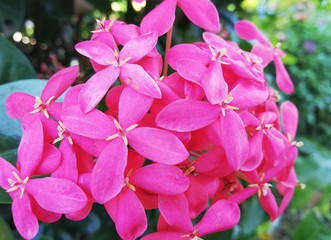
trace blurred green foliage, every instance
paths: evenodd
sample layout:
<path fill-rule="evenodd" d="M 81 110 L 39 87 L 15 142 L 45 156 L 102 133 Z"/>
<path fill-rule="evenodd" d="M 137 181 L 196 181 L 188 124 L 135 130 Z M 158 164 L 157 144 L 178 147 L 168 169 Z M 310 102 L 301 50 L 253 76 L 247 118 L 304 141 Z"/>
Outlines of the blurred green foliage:
<path fill-rule="evenodd" d="M 283 99 L 290 99 L 297 105 L 300 113 L 300 121 L 297 139 L 305 144 L 300 150 L 300 155 L 296 163 L 298 179 L 307 186 L 304 190 L 298 188 L 287 212 L 279 219 L 271 223 L 266 215 L 261 209 L 257 198 L 253 198 L 241 205 L 242 217 L 240 224 L 232 230 L 208 236 L 204 239 L 263 240 L 285 240 L 289 239 L 298 240 L 329 240 L 331 235 L 331 112 L 331 75 L 329 74 L 331 58 L 331 3 L 327 0 L 291 0 L 287 1 L 267 0 L 262 1 L 254 0 L 238 0 L 224 1 L 214 0 L 221 16 L 221 20 L 224 27 L 221 33 L 223 37 L 240 42 L 233 29 L 233 25 L 240 17 L 251 20 L 268 35 L 273 43 L 282 42 L 282 48 L 288 55 L 283 59 L 296 87 L 295 93 L 291 96 L 282 95 Z M 128 0 L 14 0 L 0 0 L 0 107 L 1 120 L 8 119 L 0 125 L 0 155 L 14 162 L 16 157 L 16 149 L 19 139 L 20 129 L 5 116 L 4 103 L 7 91 L 18 91 L 20 82 L 16 80 L 36 77 L 34 71 L 42 77 L 46 78 L 62 66 L 66 66 L 75 61 L 79 61 L 87 77 L 90 70 L 84 66 L 85 59 L 80 57 L 73 48 L 76 43 L 90 37 L 90 32 L 96 25 L 95 19 L 115 17 L 129 23 L 139 24 L 143 16 L 161 0 L 147 1 L 147 6 L 141 11 L 137 12 Z M 55 224 L 41 224 L 40 232 L 36 239 L 63 239 L 67 240 L 80 239 L 119 239 L 112 222 L 102 206 L 94 206 L 92 213 L 83 221 L 69 223 L 64 219 Z M 0 191 L 0 240 L 18 239 L 12 220 L 10 209 L 10 200 L 5 192 Z M 173 43 L 198 41 L 201 36 L 202 30 L 192 25 L 180 11 L 178 11 L 173 38 Z M 147 211 L 151 231 L 154 230 L 158 214 L 156 211 Z M 32 87 L 28 91 L 41 91 L 43 81 L 33 80 L 38 87 Z M 161 38 L 158 48 L 163 51 L 165 39 Z M 8 134 L 4 131 L 9 127 L 16 130 Z M 246 43 L 242 47 L 249 50 L 250 45 Z M 268 76 L 272 76 L 273 70 L 271 66 Z"/>

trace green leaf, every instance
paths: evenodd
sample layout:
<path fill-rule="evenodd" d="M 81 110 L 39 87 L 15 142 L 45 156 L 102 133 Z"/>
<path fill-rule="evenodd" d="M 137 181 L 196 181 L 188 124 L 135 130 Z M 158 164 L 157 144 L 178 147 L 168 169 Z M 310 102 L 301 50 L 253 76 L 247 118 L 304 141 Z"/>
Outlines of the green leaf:
<path fill-rule="evenodd" d="M 36 74 L 31 64 L 21 51 L 20 51 L 10 42 L 0 35 L 0 84 L 6 83 L 14 81 L 21 79 L 35 78 Z M 0 7 L 1 10 L 1 4 Z M 16 1 L 11 1 L 14 2 Z"/>
<path fill-rule="evenodd" d="M 11 204 L 12 201 L 10 197 L 6 191 L 1 188 L 0 189 L 0 204 Z M 0 225 L 0 240 L 2 239 L 1 236 L 1 222 Z"/>
<path fill-rule="evenodd" d="M 263 222 L 267 220 L 267 219 L 266 215 L 262 209 L 260 204 L 257 198 L 252 198 L 242 204 L 242 218 L 241 216 L 239 227 L 240 225 L 240 234 L 247 235 L 249 235 L 255 232 L 258 226 Z"/>
<path fill-rule="evenodd" d="M 4 219 L 0 216 L 0 240 L 15 240 L 14 235 L 10 228 Z"/>
<path fill-rule="evenodd" d="M 6 36 L 10 36 L 11 35 L 18 29 L 22 26 L 24 19 L 24 0 L 1 0 L 0 3 L 0 31 L 2 31 Z"/>
<path fill-rule="evenodd" d="M 9 83 L 0 85 L 0 117 L 1 121 L 0 126 L 0 156 L 13 163 L 16 159 L 16 150 L 22 134 L 21 126 L 19 121 L 15 119 L 12 119 L 7 115 L 5 107 L 5 101 L 9 95 L 15 92 L 24 92 L 30 94 L 34 96 L 40 94 L 46 83 L 46 80 L 34 79 L 24 80 Z"/>
<path fill-rule="evenodd" d="M 331 233 L 331 231 L 328 225 L 319 218 L 317 216 L 315 213 L 312 212 L 305 216 L 305 217 L 293 230 L 293 235 L 291 239 L 296 240 L 303 240 L 301 239 L 310 240 L 325 240 L 330 239 Z"/>
<path fill-rule="evenodd" d="M 307 139 L 299 139 L 304 142 L 304 147 L 300 148 L 300 153 L 299 157 L 296 162 L 296 167 L 298 179 L 300 182 L 304 183 L 317 190 L 323 190 L 331 184 L 331 152 L 317 143 L 311 140 Z"/>

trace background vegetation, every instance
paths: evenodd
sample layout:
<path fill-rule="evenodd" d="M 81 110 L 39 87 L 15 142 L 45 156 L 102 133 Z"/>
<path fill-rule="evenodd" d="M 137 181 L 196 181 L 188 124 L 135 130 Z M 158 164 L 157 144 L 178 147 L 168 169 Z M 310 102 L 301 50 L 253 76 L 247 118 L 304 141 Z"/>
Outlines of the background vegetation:
<path fill-rule="evenodd" d="M 220 239 L 247 240 L 252 239 L 267 240 L 271 239 L 316 240 L 330 239 L 331 233 L 331 90 L 331 0 L 290 0 L 286 1 L 268 0 L 213 0 L 220 12 L 223 27 L 222 36 L 237 42 L 245 49 L 249 49 L 250 45 L 240 41 L 233 31 L 233 25 L 236 20 L 244 18 L 252 21 L 261 28 L 274 44 L 281 42 L 287 56 L 283 59 L 297 88 L 292 96 L 283 95 L 282 99 L 290 99 L 299 107 L 300 121 L 297 140 L 304 142 L 304 147 L 300 148 L 300 155 L 296 163 L 298 179 L 307 186 L 305 190 L 297 189 L 293 200 L 289 208 L 281 218 L 271 223 L 260 207 L 257 199 L 253 198 L 242 206 L 242 219 L 239 225 L 233 230 L 207 237 L 206 239 Z M 16 150 L 21 133 L 19 124 L 5 116 L 4 101 L 12 91 L 27 91 L 33 94 L 39 93 L 46 82 L 38 78 L 46 79 L 53 73 L 65 66 L 79 62 L 83 71 L 78 82 L 87 79 L 91 72 L 85 59 L 81 58 L 73 48 L 76 43 L 90 37 L 90 31 L 96 26 L 95 18 L 117 18 L 129 23 L 138 24 L 144 15 L 160 0 L 148 0 L 146 6 L 141 9 L 125 0 L 0 0 L 0 151 L 0 155 L 14 162 L 16 158 Z M 96 206 L 88 218 L 80 222 L 69 222 L 64 219 L 54 225 L 42 224 L 40 233 L 36 239 L 63 239 L 67 240 L 80 239 L 118 239 L 113 224 L 101 206 Z M 13 223 L 6 193 L 0 192 L 0 240 L 18 239 Z M 179 10 L 174 31 L 174 43 L 195 41 L 200 39 L 202 30 L 190 24 Z M 148 212 L 151 228 L 155 227 L 155 212 Z M 274 70 L 272 66 L 268 69 L 268 79 L 272 81 Z M 161 39 L 158 48 L 162 51 L 165 39 Z M 28 86 L 22 84 L 22 79 L 30 79 Z"/>

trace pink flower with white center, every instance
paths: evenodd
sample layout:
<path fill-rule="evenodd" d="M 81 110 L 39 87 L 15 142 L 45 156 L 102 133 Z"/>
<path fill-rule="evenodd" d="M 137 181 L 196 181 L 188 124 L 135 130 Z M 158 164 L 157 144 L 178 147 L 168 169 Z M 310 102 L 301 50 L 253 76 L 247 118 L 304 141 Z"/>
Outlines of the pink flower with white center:
<path fill-rule="evenodd" d="M 61 70 L 53 75 L 47 82 L 42 92 L 40 97 L 38 96 L 34 97 L 28 94 L 18 92 L 14 93 L 7 98 L 6 103 L 6 108 L 7 112 L 10 117 L 15 118 L 21 119 L 25 116 L 29 115 L 33 116 L 36 114 L 43 114 L 48 120 L 50 117 L 50 113 L 49 113 L 51 105 L 68 89 L 78 76 L 79 70 L 79 66 L 73 66 Z"/>
<path fill-rule="evenodd" d="M 184 161 L 189 155 L 186 149 L 180 140 L 174 135 L 164 130 L 148 127 L 138 127 L 138 123 L 148 111 L 153 100 L 153 98 L 147 96 L 139 93 L 127 86 L 120 95 L 119 104 L 118 120 L 107 115 L 95 109 L 85 114 L 81 112 L 78 106 L 73 106 L 65 109 L 63 115 L 63 121 L 69 130 L 73 133 L 79 134 L 86 137 L 103 140 L 108 142 L 98 158 L 95 166 L 92 172 L 91 185 L 92 193 L 94 197 L 98 202 L 103 203 L 113 198 L 120 192 L 124 178 L 124 172 L 127 162 L 127 145 L 129 145 L 141 155 L 153 161 L 172 165 Z M 110 188 L 104 188 L 105 184 Z"/>
<path fill-rule="evenodd" d="M 91 32 L 94 34 L 92 35 L 91 40 L 96 40 L 105 43 L 109 46 L 114 49 L 115 48 L 117 44 L 124 45 L 131 39 L 139 36 L 140 34 L 140 29 L 136 25 L 130 24 L 125 24 L 124 22 L 116 20 L 107 20 L 104 19 L 100 20 L 96 20 L 98 25 L 97 29 Z"/>
<path fill-rule="evenodd" d="M 286 94 L 290 94 L 294 91 L 294 87 L 291 79 L 286 69 L 281 60 L 281 59 L 285 54 L 280 48 L 280 44 L 277 44 L 275 48 L 272 44 L 262 33 L 254 24 L 249 21 L 245 20 L 240 20 L 235 25 L 235 29 L 237 33 L 242 39 L 249 40 L 255 40 L 259 43 L 253 47 L 252 52 L 263 59 L 262 66 L 267 66 L 273 60 L 275 65 L 276 71 L 276 82 L 278 87 Z"/>
<path fill-rule="evenodd" d="M 248 154 L 248 137 L 243 122 L 237 112 L 239 110 L 244 110 L 257 105 L 266 100 L 268 92 L 266 88 L 256 84 L 252 85 L 243 80 L 230 91 L 228 91 L 228 86 L 224 79 L 221 68 L 218 67 L 216 62 L 209 73 L 205 75 L 202 81 L 206 97 L 210 101 L 202 101 L 183 99 L 175 101 L 168 105 L 160 111 L 156 119 L 156 123 L 159 127 L 180 132 L 187 132 L 200 129 L 210 124 L 216 120 L 219 121 L 220 140 L 217 144 L 225 149 L 226 155 L 229 163 L 235 170 L 239 170 L 243 165 L 247 158 Z"/>
<path fill-rule="evenodd" d="M 38 178 L 33 179 L 35 171 L 42 161 L 43 142 L 42 139 L 43 134 L 40 120 L 37 117 L 29 126 L 29 128 L 24 129 L 22 140 L 19 147 L 18 156 L 18 167 L 17 169 L 1 157 L 0 160 L 0 187 L 6 190 L 12 199 L 12 212 L 15 226 L 23 238 L 27 239 L 31 239 L 36 236 L 39 228 L 38 224 L 38 220 L 42 211 L 49 212 L 50 216 L 57 214 L 65 214 L 77 211 L 83 208 L 86 203 L 86 196 L 82 190 L 74 183 L 68 180 L 64 179 L 50 177 Z M 36 208 L 44 210 L 34 212 Z"/>
<path fill-rule="evenodd" d="M 151 97 L 157 98 L 161 98 L 161 92 L 153 78 L 139 65 L 135 63 L 153 50 L 157 41 L 157 36 L 155 32 L 147 33 L 132 39 L 127 42 L 120 51 L 116 48 L 114 50 L 102 42 L 96 41 L 87 41 L 78 43 L 75 47 L 78 52 L 104 67 L 104 68 L 93 75 L 82 88 L 79 98 L 80 106 L 83 112 L 87 113 L 93 109 L 100 101 L 118 77 L 120 77 L 121 81 L 136 91 Z"/>

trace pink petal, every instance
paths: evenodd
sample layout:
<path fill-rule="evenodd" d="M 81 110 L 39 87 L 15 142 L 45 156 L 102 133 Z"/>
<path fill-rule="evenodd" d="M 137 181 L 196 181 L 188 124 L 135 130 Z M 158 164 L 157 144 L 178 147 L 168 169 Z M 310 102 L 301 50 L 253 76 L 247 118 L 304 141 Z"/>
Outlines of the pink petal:
<path fill-rule="evenodd" d="M 75 221 L 79 221 L 83 220 L 88 216 L 91 211 L 93 206 L 93 202 L 91 201 L 89 201 L 84 208 L 77 212 L 66 214 L 65 217 L 70 220 Z"/>
<path fill-rule="evenodd" d="M 119 56 L 121 60 L 124 60 L 129 59 L 128 62 L 132 63 L 136 62 L 141 59 L 149 53 L 156 45 L 158 38 L 156 32 L 150 32 L 152 33 L 147 33 L 134 38 L 130 40 L 125 44 L 120 52 Z"/>
<path fill-rule="evenodd" d="M 123 90 L 126 86 L 122 84 L 112 87 L 107 93 L 105 99 L 106 106 L 110 109 L 107 110 L 107 114 L 112 116 L 115 117 L 118 115 L 118 105 L 120 96 Z"/>
<path fill-rule="evenodd" d="M 114 37 L 119 44 L 123 46 L 131 39 L 136 37 L 140 35 L 140 28 L 137 26 L 133 24 L 124 24 L 118 25 L 115 27 L 114 23 L 112 26 L 112 33 Z"/>
<path fill-rule="evenodd" d="M 113 140 L 112 140 L 100 155 L 92 172 L 91 181 L 91 189 L 93 196 L 95 200 L 102 204 L 108 201 L 116 196 L 121 190 L 124 185 L 124 172 L 127 162 L 127 156 L 128 152 L 127 148 L 122 139 L 118 138 Z"/>
<path fill-rule="evenodd" d="M 6 190 L 10 188 L 11 187 L 8 182 L 8 179 L 14 177 L 12 172 L 14 172 L 18 175 L 20 175 L 17 170 L 14 166 L 4 159 L 0 157 L 0 187 Z"/>
<path fill-rule="evenodd" d="M 12 204 L 12 211 L 14 223 L 16 227 L 17 230 L 24 239 L 32 239 L 37 235 L 39 228 L 39 226 L 38 221 L 31 208 L 29 196 L 25 193 L 22 198 L 18 197 L 14 197 Z"/>
<path fill-rule="evenodd" d="M 207 191 L 206 186 L 201 185 L 196 177 L 191 174 L 188 176 L 190 180 L 190 185 L 185 194 L 189 204 L 189 208 L 190 216 L 193 220 L 195 218 L 205 210 L 208 204 L 209 197 Z"/>
<path fill-rule="evenodd" d="M 222 138 L 223 147 L 225 151 L 229 163 L 233 168 L 235 170 L 239 170 L 242 166 L 246 160 L 248 155 L 249 147 L 248 139 L 244 124 L 243 123 L 238 114 L 231 110 L 227 110 L 225 116 L 221 118 L 220 125 L 220 130 Z"/>
<path fill-rule="evenodd" d="M 130 181 L 133 185 L 154 193 L 169 195 L 173 195 L 180 194 L 187 190 L 189 184 L 189 180 L 177 166 L 167 165 L 159 163 L 154 163 L 156 164 L 151 164 L 143 167 L 134 171 L 130 177 Z"/>
<path fill-rule="evenodd" d="M 44 146 L 42 160 L 35 174 L 38 175 L 50 174 L 54 172 L 59 166 L 61 162 L 61 153 L 54 145 L 47 143 L 46 142 Z"/>
<path fill-rule="evenodd" d="M 232 168 L 226 160 L 225 151 L 221 148 L 214 148 L 205 153 L 196 159 L 196 161 L 194 165 L 195 169 L 196 172 L 210 176 L 219 177 L 223 177 L 229 175 L 233 170 Z"/>
<path fill-rule="evenodd" d="M 138 123 L 145 115 L 148 111 L 154 99 L 153 98 L 140 93 L 136 91 L 131 88 L 126 86 L 121 94 L 119 101 L 119 107 L 118 118 L 122 128 L 126 129 L 127 128 L 134 124 Z"/>
<path fill-rule="evenodd" d="M 269 95 L 269 92 L 267 87 L 261 85 L 246 81 L 240 81 L 239 84 L 234 87 L 231 91 L 231 96 L 233 96 L 233 99 L 230 104 L 231 105 L 238 107 L 241 109 L 244 109 L 254 107 L 266 101 Z"/>
<path fill-rule="evenodd" d="M 262 66 L 265 67 L 272 61 L 273 61 L 274 51 L 275 51 L 274 49 L 264 45 L 260 44 L 255 44 L 257 45 L 254 45 L 251 51 L 253 53 L 259 57 L 262 58 L 263 62 L 262 61 Z"/>
<path fill-rule="evenodd" d="M 280 108 L 282 124 L 283 132 L 285 136 L 288 136 L 289 135 L 291 140 L 294 140 L 296 136 L 296 133 L 298 125 L 298 114 L 299 116 L 298 110 L 295 105 L 291 102 L 290 101 L 286 101 L 281 104 Z"/>
<path fill-rule="evenodd" d="M 162 216 L 170 227 L 176 231 L 185 232 L 193 232 L 193 227 L 190 216 L 189 211 L 189 206 L 186 198 L 184 194 L 174 195 L 166 195 L 160 194 L 158 198 L 158 207 Z"/>
<path fill-rule="evenodd" d="M 108 137 L 117 132 L 117 130 L 112 119 L 99 110 L 95 109 L 85 114 L 80 110 L 79 106 L 73 106 L 68 108 L 64 109 L 62 117 L 63 122 L 67 129 L 71 132 L 80 135 L 95 139 L 100 139 L 104 140 Z"/>
<path fill-rule="evenodd" d="M 133 89 L 141 93 L 154 98 L 161 98 L 161 91 L 154 80 L 140 65 L 128 63 L 122 66 L 121 69 L 120 79 Z"/>
<path fill-rule="evenodd" d="M 176 69 L 176 62 L 181 59 L 197 59 L 201 64 L 205 65 L 209 64 L 211 59 L 211 55 L 197 46 L 192 44 L 177 44 L 170 49 L 166 57 L 166 59 L 169 64 L 172 68 Z"/>
<path fill-rule="evenodd" d="M 188 18 L 195 24 L 208 31 L 215 32 L 219 32 L 220 30 L 220 26 L 219 15 L 217 10 L 214 4 L 209 0 L 203 0 L 195 1 L 194 4 L 189 0 L 178 0 L 178 4 Z"/>
<path fill-rule="evenodd" d="M 270 164 L 275 166 L 279 163 L 285 147 L 283 135 L 277 130 L 273 128 L 272 128 L 267 131 L 267 136 L 263 138 L 263 146 L 265 158 L 268 162 Z"/>
<path fill-rule="evenodd" d="M 140 27 L 142 33 L 146 33 L 156 31 L 158 32 L 158 36 L 160 36 L 164 34 L 169 31 L 169 30 L 172 26 L 175 19 L 175 12 L 176 8 L 177 0 L 165 0 L 155 8 L 151 11 L 143 18 L 141 22 Z"/>
<path fill-rule="evenodd" d="M 35 103 L 35 98 L 32 96 L 28 94 L 19 92 L 16 92 L 12 94 L 6 99 L 5 107 L 6 105 L 6 111 L 8 115 L 12 118 L 16 118 L 21 119 L 24 115 L 29 114 L 29 113 L 35 109 L 33 107 Z"/>
<path fill-rule="evenodd" d="M 146 56 L 137 62 L 137 64 L 143 67 L 146 71 L 147 72 L 155 79 L 158 79 L 162 72 L 163 62 L 162 56 L 157 52 L 158 53 L 154 55 L 156 56 Z"/>
<path fill-rule="evenodd" d="M 277 219 L 278 208 L 276 200 L 270 189 L 268 187 L 266 195 L 262 194 L 261 195 L 259 199 L 261 205 L 263 209 L 267 212 L 270 217 L 271 221 L 275 220 L 276 217 Z"/>
<path fill-rule="evenodd" d="M 143 156 L 153 161 L 171 165 L 180 163 L 190 156 L 185 147 L 179 139 L 174 135 L 164 130 L 159 129 L 155 128 L 145 127 L 139 127 L 129 132 L 127 136 L 128 137 L 130 146 Z"/>
<path fill-rule="evenodd" d="M 195 83 L 189 81 L 185 81 L 184 84 L 184 94 L 186 97 L 186 99 L 199 100 L 203 99 L 205 95 L 205 93 L 202 87 L 199 85 Z"/>
<path fill-rule="evenodd" d="M 184 58 L 176 61 L 176 66 L 175 68 L 180 76 L 187 80 L 191 81 L 201 86 L 201 83 L 203 75 L 207 69 L 207 67 L 203 64 L 197 60 L 194 59 Z"/>
<path fill-rule="evenodd" d="M 47 101 L 50 97 L 54 96 L 54 100 L 56 99 L 64 93 L 64 91 L 68 89 L 75 80 L 77 77 L 79 73 L 79 67 L 77 66 L 72 66 L 63 69 L 53 75 L 48 81 L 41 94 L 41 98 L 43 101 Z"/>
<path fill-rule="evenodd" d="M 201 220 L 196 226 L 199 236 L 203 236 L 212 233 L 229 229 L 237 225 L 240 219 L 240 210 L 237 204 L 230 201 L 224 200 L 220 200 L 213 204 L 207 211 Z"/>
<path fill-rule="evenodd" d="M 289 94 L 293 93 L 294 89 L 294 87 L 291 79 L 285 67 L 280 58 L 275 56 L 274 58 L 274 62 L 276 70 L 276 81 L 278 88 L 284 92 L 284 93 Z"/>
<path fill-rule="evenodd" d="M 53 223 L 57 221 L 61 218 L 62 214 L 51 212 L 46 210 L 39 205 L 34 198 L 30 198 L 32 211 L 35 216 L 36 216 L 38 220 L 47 223 Z"/>
<path fill-rule="evenodd" d="M 105 95 L 113 83 L 115 82 L 119 75 L 119 69 L 112 66 L 110 66 L 94 74 L 83 86 L 79 95 L 79 101 L 82 111 L 86 113 L 90 111 L 97 106 L 97 105 Z"/>
<path fill-rule="evenodd" d="M 99 41 L 84 41 L 75 45 L 75 49 L 81 54 L 89 58 L 99 64 L 106 66 L 110 64 L 110 62 L 114 62 L 117 61 L 115 57 L 114 52 L 109 46 Z"/>
<path fill-rule="evenodd" d="M 23 179 L 28 176 L 31 176 L 36 169 L 39 165 L 41 160 L 44 146 L 43 129 L 42 125 L 39 119 L 35 118 L 28 126 L 28 127 L 24 129 L 22 138 L 20 144 L 18 148 L 18 156 L 17 163 L 20 167 L 21 175 Z"/>
<path fill-rule="evenodd" d="M 63 178 L 70 180 L 76 183 L 77 183 L 78 179 L 77 159 L 73 145 L 66 139 L 64 139 L 61 143 L 59 147 L 60 150 L 62 154 L 61 157 L 61 163 L 57 170 L 52 173 L 52 177 Z"/>
<path fill-rule="evenodd" d="M 247 159 L 241 168 L 242 171 L 251 171 L 255 169 L 259 166 L 262 161 L 263 157 L 262 145 L 263 135 L 262 131 L 257 131 L 249 140 L 249 153 Z"/>
<path fill-rule="evenodd" d="M 278 211 L 277 216 L 278 216 L 282 215 L 288 206 L 294 194 L 294 188 L 287 188 L 286 192 L 285 192 L 279 208 Z"/>
<path fill-rule="evenodd" d="M 213 61 L 215 62 L 210 63 L 207 70 L 204 74 L 202 80 L 202 85 L 205 92 L 206 96 L 210 103 L 215 104 L 219 104 L 223 102 L 228 93 L 228 86 L 224 79 L 223 73 L 221 65 L 217 62 Z"/>
<path fill-rule="evenodd" d="M 143 207 L 136 195 L 135 192 L 128 188 L 123 188 L 119 195 L 113 199 L 105 203 L 105 207 L 108 213 L 112 219 L 115 223 L 116 229 L 118 233 L 122 239 L 134 240 L 141 236 L 147 228 L 147 218 Z"/>
<path fill-rule="evenodd" d="M 240 204 L 245 201 L 249 198 L 251 197 L 258 192 L 258 188 L 256 187 L 248 187 L 244 189 L 238 192 L 237 192 L 229 197 L 230 198 L 228 199 L 237 204 Z"/>
<path fill-rule="evenodd" d="M 235 25 L 235 30 L 239 36 L 240 37 L 245 40 L 256 40 L 265 45 L 269 47 L 272 47 L 272 45 L 269 40 L 267 40 L 263 34 L 261 32 L 254 24 L 247 20 L 239 20 Z"/>
<path fill-rule="evenodd" d="M 26 191 L 31 194 L 40 206 L 45 209 L 52 212 L 59 213 L 70 213 L 78 211 L 82 209 L 86 205 L 87 199 L 85 193 L 74 183 L 71 180 L 49 177 L 44 178 L 32 179 L 26 184 Z"/>
<path fill-rule="evenodd" d="M 168 105 L 161 110 L 157 116 L 156 121 L 157 126 L 170 130 L 181 132 L 187 132 L 197 130 L 201 128 L 206 126 L 216 120 L 220 113 L 220 107 L 217 105 L 212 105 L 207 102 L 198 101 L 194 100 L 189 100 L 181 99 L 183 100 L 178 100 Z"/>
<path fill-rule="evenodd" d="M 81 88 L 86 84 L 79 84 L 70 88 L 66 93 L 64 97 L 62 108 L 63 106 L 63 110 L 64 109 L 71 106 L 78 105 L 79 103 L 78 99 Z"/>

